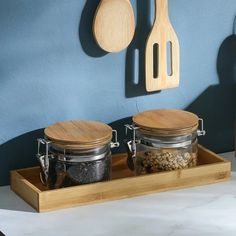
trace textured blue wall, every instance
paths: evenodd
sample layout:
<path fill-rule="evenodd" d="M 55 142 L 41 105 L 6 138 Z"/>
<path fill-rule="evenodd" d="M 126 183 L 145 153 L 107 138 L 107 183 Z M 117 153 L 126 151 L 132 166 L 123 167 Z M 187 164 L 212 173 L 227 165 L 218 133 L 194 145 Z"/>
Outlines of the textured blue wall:
<path fill-rule="evenodd" d="M 156 108 L 176 108 L 185 109 L 191 104 L 210 86 L 219 84 L 219 79 L 216 68 L 217 56 L 221 45 L 227 36 L 232 35 L 232 25 L 236 10 L 236 0 L 169 0 L 169 10 L 170 18 L 180 41 L 181 51 L 181 79 L 179 87 L 151 94 L 145 94 L 142 87 L 128 86 L 130 58 L 128 54 L 130 49 L 139 48 L 142 52 L 144 40 L 143 35 L 149 31 L 150 21 L 148 0 L 132 0 L 135 12 L 143 21 L 138 21 L 138 28 L 136 34 L 136 40 L 127 52 L 126 50 L 116 54 L 107 54 L 101 51 L 94 43 L 91 37 L 91 28 L 92 16 L 98 3 L 96 0 L 39 0 L 0 0 L 0 145 L 0 185 L 7 183 L 9 169 L 36 164 L 32 160 L 35 146 L 32 147 L 32 139 L 42 132 L 38 131 L 34 135 L 16 138 L 25 133 L 43 128 L 55 122 L 70 119 L 93 119 L 108 123 L 130 116 L 139 111 Z M 230 147 L 222 147 L 222 151 L 234 148 L 230 143 Z M 150 1 L 151 11 L 153 17 L 153 1 Z M 140 71 L 140 78 L 144 76 Z"/>

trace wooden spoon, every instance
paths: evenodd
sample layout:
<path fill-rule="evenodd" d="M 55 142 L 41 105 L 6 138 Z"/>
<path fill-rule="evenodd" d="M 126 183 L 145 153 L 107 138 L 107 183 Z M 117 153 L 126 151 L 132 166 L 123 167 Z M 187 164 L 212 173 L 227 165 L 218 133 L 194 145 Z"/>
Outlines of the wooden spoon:
<path fill-rule="evenodd" d="M 93 33 L 97 43 L 102 49 L 108 52 L 118 52 L 126 48 L 131 42 L 134 35 L 135 29 L 135 20 L 133 11 L 132 6 L 129 0 L 101 0 L 97 8 L 94 19 L 93 26 Z"/>
<path fill-rule="evenodd" d="M 153 26 L 146 43 L 145 61 L 146 73 L 146 91 L 152 91 L 175 87 L 179 86 L 179 44 L 178 39 L 172 26 L 169 20 L 168 13 L 168 0 L 155 0 L 155 18 Z M 170 68 L 168 72 L 168 64 Z M 169 45 L 169 51 L 167 46 L 167 45 Z"/>

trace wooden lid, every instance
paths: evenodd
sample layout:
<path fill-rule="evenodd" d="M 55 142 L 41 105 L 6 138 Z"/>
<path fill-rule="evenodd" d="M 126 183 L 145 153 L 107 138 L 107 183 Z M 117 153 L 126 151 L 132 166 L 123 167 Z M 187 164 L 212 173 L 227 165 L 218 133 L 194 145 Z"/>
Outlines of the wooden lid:
<path fill-rule="evenodd" d="M 111 141 L 112 137 L 112 128 L 106 124 L 95 121 L 73 120 L 71 121 L 59 122 L 47 127 L 44 131 L 45 136 L 50 140 L 56 145 L 60 146 L 61 148 L 65 147 L 66 149 L 73 146 L 73 149 L 87 148 L 91 148 L 106 144 Z"/>
<path fill-rule="evenodd" d="M 196 130 L 198 126 L 198 120 L 199 120 L 198 116 L 190 112 L 185 111 L 181 110 L 177 110 L 171 109 L 172 110 L 165 109 L 162 109 L 158 110 L 150 110 L 139 113 L 133 116 L 133 123 L 142 129 L 140 130 L 150 134 L 156 133 L 154 134 L 179 134 L 191 132 L 192 130 Z"/>

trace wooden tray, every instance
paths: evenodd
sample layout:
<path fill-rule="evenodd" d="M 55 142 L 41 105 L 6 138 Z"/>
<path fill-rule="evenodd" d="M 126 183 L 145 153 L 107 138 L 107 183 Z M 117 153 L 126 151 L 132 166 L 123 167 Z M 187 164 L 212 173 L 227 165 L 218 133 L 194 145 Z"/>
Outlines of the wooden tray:
<path fill-rule="evenodd" d="M 28 169 L 15 170 L 11 172 L 11 189 L 39 212 L 42 212 L 71 207 L 105 201 L 125 198 L 152 193 L 165 191 L 207 184 L 229 180 L 231 173 L 231 163 L 228 161 L 199 145 L 199 163 L 196 167 L 180 170 L 164 172 L 135 177 L 132 172 L 126 166 L 126 154 L 113 155 L 113 180 L 105 182 L 84 185 L 51 190 L 47 190 L 41 183 L 39 177 L 39 167 L 27 168 Z"/>

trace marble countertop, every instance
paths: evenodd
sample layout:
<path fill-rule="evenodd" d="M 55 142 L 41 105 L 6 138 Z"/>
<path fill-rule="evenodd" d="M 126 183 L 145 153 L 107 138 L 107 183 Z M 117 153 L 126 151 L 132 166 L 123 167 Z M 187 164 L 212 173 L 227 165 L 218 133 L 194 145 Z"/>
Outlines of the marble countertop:
<path fill-rule="evenodd" d="M 0 187 L 0 230 L 7 236 L 25 236 L 29 235 L 38 236 L 46 235 L 48 236 L 97 235 L 121 236 L 128 235 L 142 236 L 147 235 L 190 236 L 219 235 L 236 236 L 236 162 L 234 158 L 234 153 L 230 152 L 221 155 L 232 161 L 232 177 L 230 181 L 198 187 L 154 194 L 138 197 L 79 207 L 62 210 L 46 213 L 38 213 L 10 190 L 9 186 Z"/>

